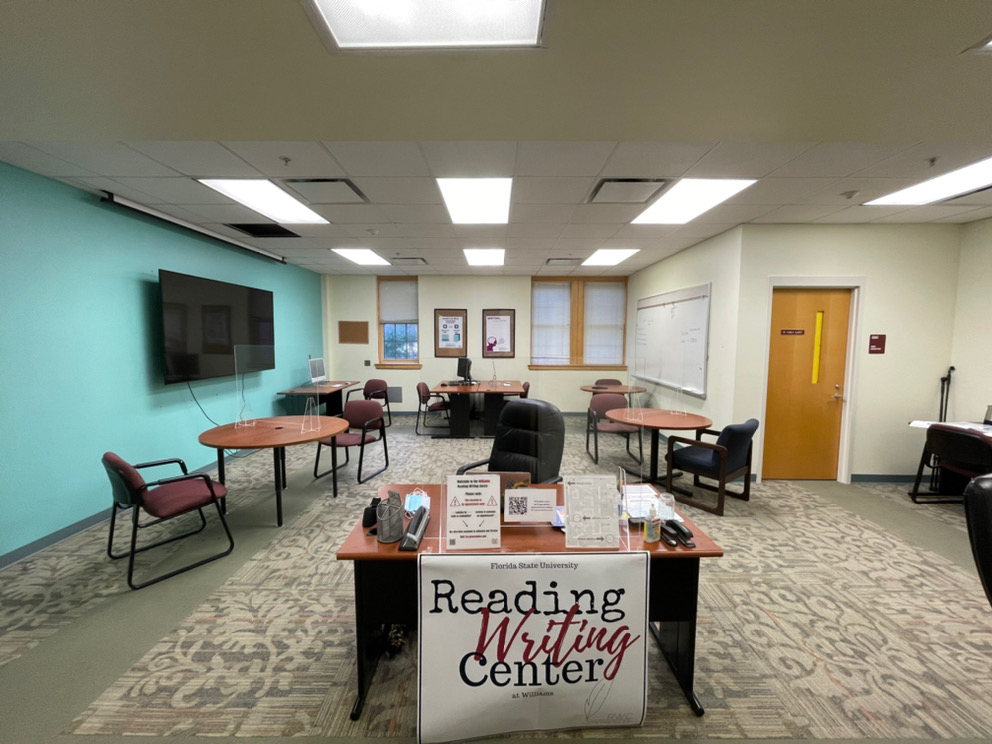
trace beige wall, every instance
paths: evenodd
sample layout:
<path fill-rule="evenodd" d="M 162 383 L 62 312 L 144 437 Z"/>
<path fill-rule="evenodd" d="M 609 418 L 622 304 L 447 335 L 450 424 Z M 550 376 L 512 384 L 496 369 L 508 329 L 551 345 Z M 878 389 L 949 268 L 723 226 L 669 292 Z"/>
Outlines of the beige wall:
<path fill-rule="evenodd" d="M 763 421 L 771 293 L 774 285 L 848 286 L 857 287 L 846 408 L 842 475 L 907 475 L 915 472 L 923 439 L 922 431 L 908 428 L 908 420 L 937 418 L 941 379 L 950 364 L 956 365 L 948 418 L 978 420 L 992 400 L 992 354 L 988 350 L 986 286 L 992 281 L 992 219 L 971 225 L 744 225 L 659 262 L 629 278 L 627 357 L 633 355 L 637 299 L 710 282 L 711 298 L 706 399 L 684 396 L 681 406 L 712 418 L 717 426 L 754 416 Z M 466 309 L 474 376 L 481 380 L 492 376 L 491 362 L 481 355 L 481 313 L 486 308 L 516 308 L 516 358 L 495 360 L 497 377 L 531 381 L 534 396 L 551 401 L 567 413 L 584 413 L 589 396 L 578 389 L 601 375 L 629 380 L 626 373 L 587 371 L 528 371 L 530 336 L 530 277 L 420 277 L 422 371 L 377 370 L 363 361 L 377 362 L 375 277 L 324 277 L 328 369 L 337 377 L 363 380 L 376 375 L 404 388 L 404 403 L 394 410 L 416 411 L 415 384 L 421 380 L 432 383 L 455 376 L 452 358 L 433 358 L 433 310 L 441 307 Z M 337 320 L 368 320 L 371 338 L 369 346 L 337 345 Z M 641 404 L 661 407 L 681 405 L 673 390 L 647 383 Z M 868 355 L 868 334 L 887 334 L 886 354 Z M 760 468 L 761 429 L 755 455 Z"/>
<path fill-rule="evenodd" d="M 906 474 L 915 472 L 923 439 L 922 432 L 906 426 L 911 419 L 937 418 L 940 378 L 949 363 L 958 269 L 959 226 L 953 225 L 912 225 L 804 226 L 745 226 L 744 231 L 740 316 L 741 341 L 736 361 L 738 380 L 735 406 L 738 416 L 763 407 L 766 375 L 771 292 L 773 284 L 860 286 L 854 313 L 849 368 L 852 373 L 846 384 L 846 442 L 842 442 L 842 471 L 860 475 Z M 873 333 L 887 335 L 886 353 L 868 355 L 868 335 Z"/>
<path fill-rule="evenodd" d="M 948 415 L 949 420 L 982 420 L 988 405 L 992 405 L 992 335 L 989 331 L 992 308 L 992 219 L 963 226 L 957 297 L 950 363 L 956 368 L 952 375 Z"/>

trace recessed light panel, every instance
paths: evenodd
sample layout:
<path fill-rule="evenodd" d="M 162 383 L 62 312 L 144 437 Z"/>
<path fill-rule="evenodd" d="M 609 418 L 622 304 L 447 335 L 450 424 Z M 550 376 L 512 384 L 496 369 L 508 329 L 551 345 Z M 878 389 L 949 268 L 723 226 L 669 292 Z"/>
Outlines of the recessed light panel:
<path fill-rule="evenodd" d="M 992 186 L 992 157 L 950 172 L 880 198 L 865 203 L 869 206 L 906 205 L 915 206 L 928 204 Z"/>
<path fill-rule="evenodd" d="M 681 179 L 669 189 L 647 209 L 632 221 L 633 224 L 684 224 L 733 196 L 754 183 L 753 179 Z"/>
<path fill-rule="evenodd" d="M 540 0 L 308 0 L 309 11 L 321 31 L 329 33 L 337 47 L 343 49 L 407 49 L 497 47 L 537 47 L 540 42 L 544 3 Z"/>
<path fill-rule="evenodd" d="M 505 253 L 504 249 L 463 249 L 466 260 L 469 265 L 476 266 L 502 266 L 504 263 L 504 257 Z"/>
<path fill-rule="evenodd" d="M 335 248 L 333 252 L 357 264 L 364 265 L 389 265 L 389 262 L 372 251 L 368 249 L 357 249 Z"/>
<path fill-rule="evenodd" d="M 280 224 L 327 224 L 328 221 L 268 180 L 250 179 L 197 179 L 203 184 L 225 195 Z"/>
<path fill-rule="evenodd" d="M 638 252 L 638 249 L 599 249 L 583 262 L 582 265 L 587 266 L 612 266 L 620 263 Z"/>
<path fill-rule="evenodd" d="M 512 179 L 508 178 L 438 178 L 437 181 L 453 224 L 508 224 Z"/>

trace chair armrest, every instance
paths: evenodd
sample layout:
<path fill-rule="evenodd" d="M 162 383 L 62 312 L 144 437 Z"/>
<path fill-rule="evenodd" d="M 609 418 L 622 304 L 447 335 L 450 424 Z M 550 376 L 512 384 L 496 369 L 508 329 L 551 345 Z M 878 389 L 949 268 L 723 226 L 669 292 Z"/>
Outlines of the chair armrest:
<path fill-rule="evenodd" d="M 368 420 L 363 424 L 362 431 L 363 439 L 371 428 L 378 431 L 384 431 L 385 425 L 384 417 L 380 416 Z M 369 425 L 379 421 L 379 425 L 372 427 Z"/>
<path fill-rule="evenodd" d="M 185 474 L 181 476 L 168 477 L 146 484 L 148 486 L 158 486 L 170 483 L 179 482 L 190 480 L 202 479 L 213 497 L 217 498 L 213 489 L 213 482 L 207 473 L 194 473 L 192 474 Z"/>
<path fill-rule="evenodd" d="M 364 395 L 364 388 L 353 388 L 346 393 L 345 398 L 345 402 L 347 402 L 352 394 L 357 392 Z"/>
<path fill-rule="evenodd" d="M 187 467 L 184 461 L 178 458 L 172 458 L 155 461 L 151 461 L 132 465 L 137 469 L 160 466 L 170 464 L 178 464 L 184 475 L 188 473 Z"/>
<path fill-rule="evenodd" d="M 456 471 L 456 475 L 463 475 L 468 471 L 489 463 L 490 459 L 486 459 L 481 461 L 475 462 L 459 467 Z"/>

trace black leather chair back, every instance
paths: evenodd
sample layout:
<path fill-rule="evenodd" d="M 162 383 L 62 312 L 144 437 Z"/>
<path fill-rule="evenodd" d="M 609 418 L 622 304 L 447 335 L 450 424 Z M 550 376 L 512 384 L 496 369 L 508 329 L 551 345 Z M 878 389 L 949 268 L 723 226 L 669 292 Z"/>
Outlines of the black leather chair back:
<path fill-rule="evenodd" d="M 563 417 L 559 409 L 551 403 L 530 398 L 512 400 L 503 407 L 498 420 L 488 467 L 489 471 L 506 471 L 529 472 L 534 483 L 550 482 L 558 478 L 563 451 L 565 431 Z"/>
<path fill-rule="evenodd" d="M 992 475 L 985 475 L 973 478 L 964 491 L 964 503 L 970 541 L 978 573 L 989 601 L 992 606 Z"/>
<path fill-rule="evenodd" d="M 927 449 L 939 459 L 942 466 L 971 477 L 992 472 L 992 447 L 987 439 L 977 433 L 933 424 L 927 429 Z"/>
<path fill-rule="evenodd" d="M 759 423 L 756 419 L 752 418 L 740 424 L 734 424 L 725 426 L 718 437 L 716 444 L 726 447 L 728 452 L 727 459 L 727 473 L 734 472 L 744 467 L 747 463 L 748 453 L 754 435 L 758 427 Z M 719 469 L 718 456 L 714 452 L 715 467 Z"/>

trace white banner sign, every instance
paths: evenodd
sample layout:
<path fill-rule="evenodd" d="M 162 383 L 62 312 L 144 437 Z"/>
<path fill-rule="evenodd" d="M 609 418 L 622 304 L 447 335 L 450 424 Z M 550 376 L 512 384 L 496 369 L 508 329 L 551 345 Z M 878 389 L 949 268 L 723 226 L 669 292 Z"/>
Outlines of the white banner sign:
<path fill-rule="evenodd" d="M 642 725 L 646 708 L 648 554 L 642 553 L 420 555 L 418 734 L 421 742 L 443 742 L 521 731 Z"/>

